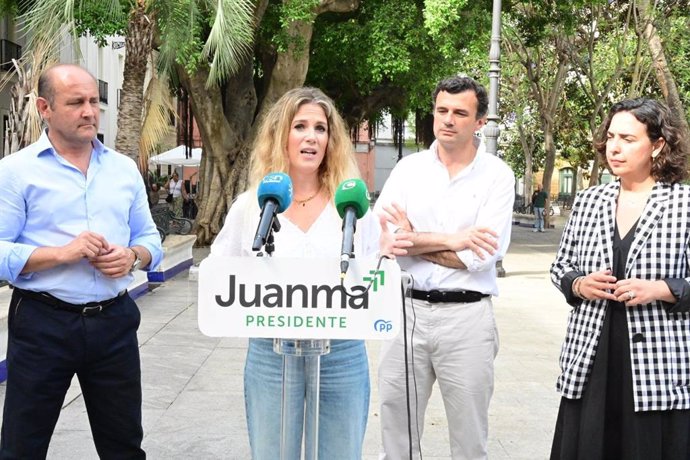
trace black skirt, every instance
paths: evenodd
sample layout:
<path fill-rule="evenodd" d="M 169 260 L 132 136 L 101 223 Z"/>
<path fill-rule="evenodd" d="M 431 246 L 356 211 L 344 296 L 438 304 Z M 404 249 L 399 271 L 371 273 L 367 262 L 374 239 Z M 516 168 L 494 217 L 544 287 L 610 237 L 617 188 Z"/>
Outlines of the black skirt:
<path fill-rule="evenodd" d="M 635 412 L 626 309 L 623 303 L 609 302 L 592 371 L 582 398 L 577 400 L 562 398 L 557 419 L 551 453 L 551 460 L 679 460 L 690 459 L 690 410 L 676 410 Z M 614 271 L 618 279 L 622 279 L 620 264 L 625 262 L 634 229 L 621 241 L 616 232 L 614 239 Z"/>

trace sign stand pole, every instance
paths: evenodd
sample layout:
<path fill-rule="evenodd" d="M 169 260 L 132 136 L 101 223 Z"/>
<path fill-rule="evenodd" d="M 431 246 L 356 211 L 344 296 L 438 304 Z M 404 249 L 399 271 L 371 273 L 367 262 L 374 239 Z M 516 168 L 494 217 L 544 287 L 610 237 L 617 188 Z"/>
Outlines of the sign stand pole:
<path fill-rule="evenodd" d="M 281 402 L 281 431 L 280 460 L 291 460 L 288 454 L 290 418 L 293 398 L 302 399 L 302 395 L 291 391 L 290 387 L 299 381 L 300 373 L 304 372 L 306 391 L 306 402 L 304 421 L 305 434 L 304 439 L 306 460 L 318 460 L 319 399 L 320 395 L 320 357 L 330 352 L 330 340 L 325 339 L 315 340 L 274 339 L 274 351 L 283 355 L 282 397 Z M 300 365 L 298 357 L 304 357 L 304 371 Z M 307 448 L 307 439 L 311 439 L 311 448 Z"/>
<path fill-rule="evenodd" d="M 282 380 L 280 460 L 292 460 L 289 456 L 289 428 L 291 411 L 298 406 L 293 399 L 297 398 L 299 402 L 304 399 L 306 403 L 300 408 L 304 412 L 303 423 L 304 431 L 305 460 L 318 460 L 318 437 L 319 415 L 320 381 L 320 357 L 330 352 L 330 340 L 326 339 L 313 340 L 307 339 L 298 340 L 297 339 L 274 339 L 273 349 L 277 353 L 283 355 Z M 268 234 L 266 243 L 264 248 L 270 257 L 275 249 L 273 232 L 281 230 L 277 216 L 275 216 Z M 304 373 L 304 383 L 306 387 L 306 395 L 291 390 L 300 380 L 302 372 Z M 311 449 L 307 448 L 307 439 L 311 439 Z M 304 367 L 300 365 L 300 357 L 304 357 Z M 264 255 L 260 251 L 256 256 L 260 257 Z"/>

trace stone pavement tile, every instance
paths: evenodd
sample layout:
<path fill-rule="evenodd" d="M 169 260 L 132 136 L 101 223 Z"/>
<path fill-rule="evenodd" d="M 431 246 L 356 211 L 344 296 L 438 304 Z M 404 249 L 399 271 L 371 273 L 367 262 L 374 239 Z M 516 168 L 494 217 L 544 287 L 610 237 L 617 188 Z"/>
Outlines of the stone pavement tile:
<path fill-rule="evenodd" d="M 215 459 L 228 458 L 228 453 L 232 451 L 231 458 L 250 458 L 244 417 L 233 416 L 239 406 L 243 406 L 243 397 L 241 391 L 225 391 L 221 387 L 216 391 L 184 391 L 158 420 L 155 427 L 148 431 L 143 444 L 150 458 L 184 458 Z"/>
<path fill-rule="evenodd" d="M 83 398 L 80 395 L 64 407 L 61 412 L 56 427 L 56 431 L 79 431 L 90 432 L 90 428 L 85 405 Z"/>
<path fill-rule="evenodd" d="M 244 351 L 230 348 L 216 348 L 212 352 L 204 364 L 195 375 L 191 378 L 186 387 L 186 391 L 225 391 L 243 395 L 243 380 L 244 358 L 238 358 L 238 354 L 244 357 Z"/>
<path fill-rule="evenodd" d="M 243 350 L 245 353 L 248 345 L 248 338 L 237 338 L 227 337 L 225 338 L 221 338 L 217 348 L 235 348 Z"/>
<path fill-rule="evenodd" d="M 52 437 L 47 456 L 48 459 L 55 460 L 72 460 L 76 459 L 83 460 L 99 460 L 92 438 L 90 430 L 73 430 L 65 429 L 55 431 Z"/>
<path fill-rule="evenodd" d="M 151 434 L 144 439 L 143 447 L 147 454 L 147 458 L 153 460 L 157 459 L 166 460 L 247 460 L 251 458 L 248 448 L 237 443 L 246 438 L 246 434 L 229 432 L 209 434 L 193 433 L 183 436 L 178 433 L 161 432 Z"/>

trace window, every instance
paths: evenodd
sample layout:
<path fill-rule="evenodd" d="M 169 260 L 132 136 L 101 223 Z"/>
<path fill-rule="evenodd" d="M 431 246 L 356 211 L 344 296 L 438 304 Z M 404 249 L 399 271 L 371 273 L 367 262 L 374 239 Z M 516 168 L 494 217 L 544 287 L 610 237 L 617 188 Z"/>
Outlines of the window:
<path fill-rule="evenodd" d="M 574 181 L 573 173 L 573 169 L 569 167 L 559 170 L 559 195 L 571 195 L 573 188 L 573 179 Z"/>
<path fill-rule="evenodd" d="M 108 83 L 104 81 L 99 79 L 98 81 L 99 93 L 99 101 L 105 104 L 109 103 L 108 102 Z"/>
<path fill-rule="evenodd" d="M 612 182 L 616 179 L 615 178 L 607 169 L 604 169 L 601 173 L 599 183 L 602 184 L 607 184 Z"/>
<path fill-rule="evenodd" d="M 17 60 L 21 58 L 22 47 L 15 43 L 8 40 L 2 39 L 0 42 L 0 69 L 6 71 L 13 69 L 12 58 Z"/>

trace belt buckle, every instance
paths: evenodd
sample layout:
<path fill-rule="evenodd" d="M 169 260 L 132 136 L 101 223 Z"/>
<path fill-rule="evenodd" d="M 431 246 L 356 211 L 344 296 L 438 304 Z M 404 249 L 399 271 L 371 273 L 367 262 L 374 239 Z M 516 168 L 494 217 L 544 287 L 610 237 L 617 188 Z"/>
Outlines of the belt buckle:
<path fill-rule="evenodd" d="M 84 307 L 81 312 L 82 316 L 88 317 L 89 316 L 93 316 L 99 313 L 103 310 L 103 307 L 100 303 L 99 305 Z"/>
<path fill-rule="evenodd" d="M 438 290 L 434 289 L 427 292 L 427 302 L 432 303 L 437 303 L 442 301 L 443 293 Z"/>

